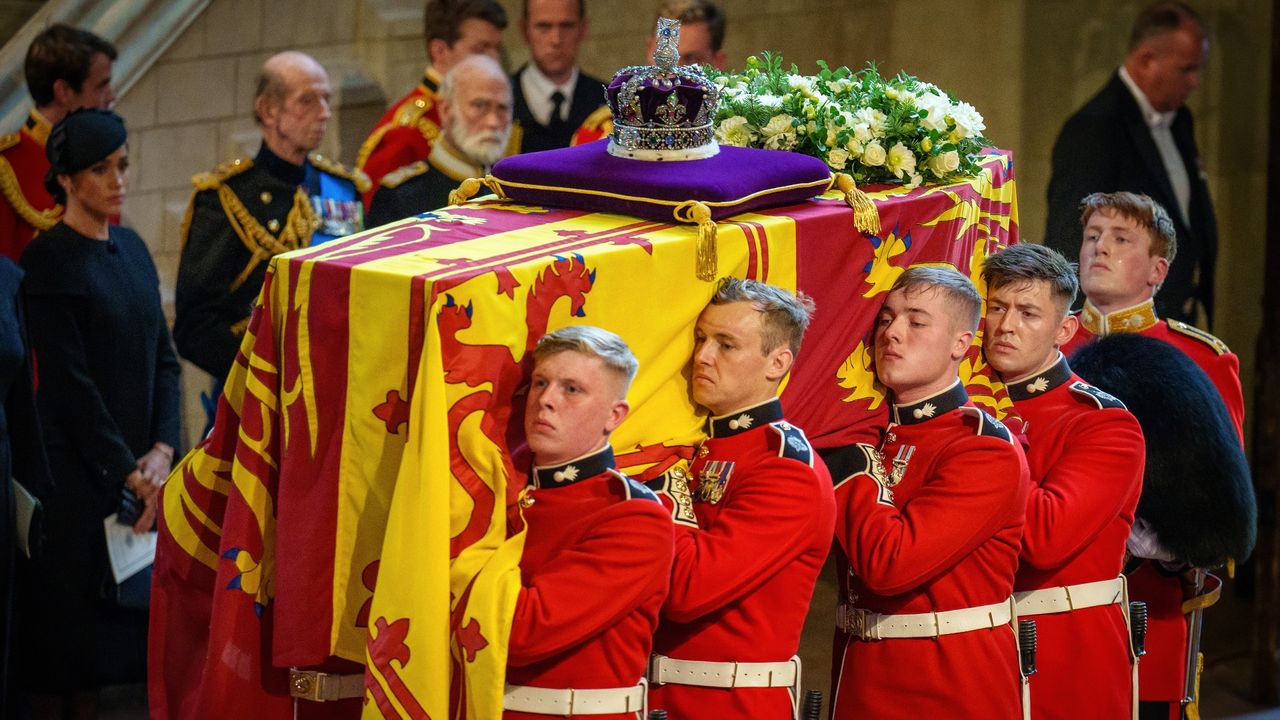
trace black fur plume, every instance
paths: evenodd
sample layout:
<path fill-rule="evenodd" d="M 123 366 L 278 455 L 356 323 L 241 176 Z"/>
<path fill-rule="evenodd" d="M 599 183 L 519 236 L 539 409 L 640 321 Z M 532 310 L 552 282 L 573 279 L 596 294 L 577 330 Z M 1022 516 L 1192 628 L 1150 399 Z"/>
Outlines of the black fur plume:
<path fill-rule="evenodd" d="M 1257 510 L 1250 471 L 1237 435 L 1222 398 L 1210 379 L 1189 357 L 1168 342 L 1135 334 L 1120 334 L 1104 337 L 1077 350 L 1070 360 L 1071 368 L 1088 382 L 1121 399 L 1140 423 L 1146 440 L 1146 468 L 1137 515 L 1152 524 L 1162 545 L 1184 560 L 1201 568 L 1223 565 L 1229 557 L 1242 562 L 1252 552 L 1256 537 Z"/>

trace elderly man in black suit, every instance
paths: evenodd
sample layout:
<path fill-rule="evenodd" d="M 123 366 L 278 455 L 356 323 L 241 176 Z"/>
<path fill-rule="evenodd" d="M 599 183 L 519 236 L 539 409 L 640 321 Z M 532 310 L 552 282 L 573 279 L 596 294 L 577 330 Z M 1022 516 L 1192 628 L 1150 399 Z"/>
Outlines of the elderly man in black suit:
<path fill-rule="evenodd" d="M 1146 194 L 1170 210 L 1177 228 L 1178 254 L 1156 300 L 1159 316 L 1202 325 L 1212 322 L 1214 264 L 1217 242 L 1216 221 L 1196 146 L 1191 113 L 1184 103 L 1198 85 L 1208 53 L 1208 37 L 1200 16 L 1182 2 L 1158 2 L 1145 8 L 1136 19 L 1125 62 L 1104 88 L 1066 122 L 1054 146 L 1048 196 L 1048 220 L 1044 242 L 1070 257 L 1077 257 L 1081 242 L 1079 201 L 1092 192 L 1128 191 Z"/>

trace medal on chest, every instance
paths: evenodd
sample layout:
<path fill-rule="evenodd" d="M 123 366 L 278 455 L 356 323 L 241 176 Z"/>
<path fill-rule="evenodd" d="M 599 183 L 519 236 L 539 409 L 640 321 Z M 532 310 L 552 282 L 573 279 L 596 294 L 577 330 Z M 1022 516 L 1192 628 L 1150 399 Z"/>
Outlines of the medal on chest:
<path fill-rule="evenodd" d="M 716 505 L 722 498 L 735 466 L 733 461 L 708 460 L 704 462 L 698 472 L 698 485 L 696 495 L 696 500 Z M 699 455 L 703 455 L 700 449 Z"/>
<path fill-rule="evenodd" d="M 907 444 L 899 446 L 896 454 L 891 462 L 891 469 L 887 469 L 885 465 L 885 446 L 896 441 L 896 434 L 892 432 L 892 425 L 886 432 L 880 444 L 873 453 L 871 472 L 873 478 L 881 488 L 881 500 L 891 504 L 893 500 L 892 488 L 900 484 L 906 472 L 909 462 L 915 451 L 915 446 Z"/>

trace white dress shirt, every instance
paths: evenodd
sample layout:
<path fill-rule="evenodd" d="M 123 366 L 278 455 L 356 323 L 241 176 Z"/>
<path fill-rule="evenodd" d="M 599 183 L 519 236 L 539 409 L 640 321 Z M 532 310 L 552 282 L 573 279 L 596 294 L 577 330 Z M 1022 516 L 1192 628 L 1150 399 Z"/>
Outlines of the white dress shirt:
<path fill-rule="evenodd" d="M 1176 111 L 1162 113 L 1154 109 L 1145 95 L 1132 79 L 1126 69 L 1122 66 L 1119 71 L 1119 76 L 1137 102 L 1160 155 L 1175 196 L 1182 219 L 1186 225 L 1190 227 L 1189 209 L 1191 189 L 1188 171 L 1179 152 L 1171 131 L 1171 126 L 1176 116 Z"/>
<path fill-rule="evenodd" d="M 548 78 L 531 61 L 520 75 L 521 90 L 530 113 L 539 124 L 545 126 L 550 125 L 553 106 L 551 95 L 558 90 L 565 96 L 561 106 L 560 120 L 567 122 L 574 92 L 579 76 L 578 67 L 574 68 L 569 78 L 565 83 L 557 85 Z"/>

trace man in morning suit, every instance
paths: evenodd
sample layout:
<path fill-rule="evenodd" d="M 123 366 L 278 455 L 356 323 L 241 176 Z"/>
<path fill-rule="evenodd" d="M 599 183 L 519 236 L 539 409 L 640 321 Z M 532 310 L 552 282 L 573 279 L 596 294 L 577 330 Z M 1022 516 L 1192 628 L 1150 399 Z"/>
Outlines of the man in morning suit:
<path fill-rule="evenodd" d="M 456 63 L 473 54 L 484 54 L 497 61 L 501 50 L 502 30 L 508 25 L 506 12 L 497 0 L 428 0 L 424 14 L 425 40 L 429 63 L 422 80 L 384 113 L 362 145 L 357 155 L 356 166 L 370 178 L 371 186 L 362 196 L 367 208 L 383 176 L 397 169 L 428 158 L 440 131 L 439 85 L 443 77 Z"/>
<path fill-rule="evenodd" d="M 1096 338 L 1114 333 L 1138 333 L 1173 344 L 1198 365 L 1217 388 L 1243 446 L 1244 403 L 1239 376 L 1239 360 L 1222 341 L 1205 331 L 1175 319 L 1161 319 L 1153 299 L 1161 293 L 1174 257 L 1182 253 L 1174 222 L 1164 208 L 1148 196 L 1119 192 L 1091 194 L 1082 201 L 1083 238 L 1079 256 L 1080 283 L 1086 299 L 1077 332 L 1062 348 L 1068 355 Z M 1135 521 L 1128 546 L 1133 559 L 1127 572 L 1131 599 L 1148 603 L 1147 653 L 1140 665 L 1139 687 L 1143 718 L 1179 718 L 1186 685 L 1188 630 L 1182 611 L 1184 588 L 1179 572 L 1169 572 L 1159 563 L 1175 559 L 1163 549 L 1153 528 L 1140 516 Z"/>
<path fill-rule="evenodd" d="M 464 180 L 486 176 L 491 166 L 506 153 L 512 125 L 512 91 L 508 77 L 495 60 L 483 55 L 473 55 L 461 61 L 446 74 L 440 86 L 440 100 L 442 135 L 434 145 L 428 158 L 387 174 L 369 206 L 366 226 L 374 227 L 447 205 L 449 196 Z"/>
<path fill-rule="evenodd" d="M 639 365 L 628 347 L 616 334 L 591 326 L 569 326 L 542 337 L 533 352 L 534 362 L 523 423 L 534 462 L 528 486 L 512 509 L 512 527 L 528 527 L 520 564 L 521 582 L 510 637 L 503 720 L 535 720 L 540 717 L 590 716 L 614 720 L 645 720 L 644 675 L 661 606 L 669 585 L 673 540 L 671 519 L 651 490 L 616 471 L 609 436 L 629 414 L 626 393 Z"/>
<path fill-rule="evenodd" d="M 16 132 L 0 136 L 0 253 L 16 262 L 36 232 L 53 228 L 61 214 L 61 209 L 45 187 L 45 176 L 50 166 L 44 146 L 53 126 L 70 112 L 84 107 L 110 109 L 116 99 L 111 85 L 112 67 L 118 53 L 113 45 L 95 34 L 59 23 L 50 26 L 39 34 L 28 48 L 24 65 L 27 87 L 34 104 L 23 126 Z"/>
<path fill-rule="evenodd" d="M 525 0 L 520 30 L 530 52 L 530 61 L 511 78 L 514 90 L 516 130 L 521 153 L 567 147 L 603 138 L 612 131 L 612 118 L 605 101 L 604 84 L 599 80 L 582 73 L 577 64 L 578 51 L 590 28 L 584 0 Z"/>
<path fill-rule="evenodd" d="M 359 192 L 369 184 L 367 178 L 313 152 L 322 143 L 329 116 L 330 85 L 324 68 L 310 56 L 291 50 L 270 57 L 263 65 L 254 105 L 263 140 L 256 158 L 239 158 L 193 178 L 195 188 L 183 226 L 181 255 L 176 286 L 174 336 L 179 353 L 221 382 L 231 369 L 272 256 L 356 232 L 364 228 Z"/>
<path fill-rule="evenodd" d="M 1130 647 L 1127 596 L 1122 571 L 1126 545 L 1141 490 L 1145 459 L 1142 427 L 1120 401 L 1075 376 L 1059 348 L 1074 335 L 1078 321 L 1069 311 L 1078 289 L 1075 268 L 1056 251 L 1041 245 L 1019 244 L 988 258 L 982 273 L 988 292 L 984 344 L 988 362 L 999 374 L 1026 428 L 1031 486 L 1015 588 L 1018 618 L 1034 617 L 1037 627 L 1037 673 L 1030 678 L 1032 717 L 1038 720 L 1077 718 L 1136 718 L 1137 706 L 1137 666 Z"/>
<path fill-rule="evenodd" d="M 1007 720 L 1024 717 L 1012 598 L 1030 483 L 1023 451 L 1008 429 L 970 401 L 957 373 L 978 325 L 981 299 L 969 279 L 951 268 L 917 267 L 903 272 L 888 294 L 875 322 L 874 357 L 877 376 L 892 394 L 889 422 L 878 444 L 849 445 L 825 455 L 836 484 L 838 561 L 841 602 L 837 610 L 836 663 L 840 670 L 833 693 L 833 719 L 981 718 Z"/>
<path fill-rule="evenodd" d="M 755 280 L 724 279 L 695 324 L 691 376 L 692 400 L 709 411 L 706 440 L 699 446 L 687 474 L 678 469 L 653 482 L 676 523 L 676 545 L 671 590 L 655 640 L 649 678 L 651 707 L 667 710 L 672 718 L 697 718 L 778 720 L 795 717 L 801 678 L 797 648 L 816 580 L 830 550 L 835 514 L 830 476 L 801 429 L 786 422 L 777 389 L 794 364 L 814 306 L 808 298 Z"/>
<path fill-rule="evenodd" d="M 1148 195 L 1170 211 L 1180 246 L 1177 262 L 1171 264 L 1163 290 L 1155 305 L 1161 316 L 1195 324 L 1200 312 L 1211 327 L 1213 315 L 1213 288 L 1217 235 L 1216 221 L 1195 140 L 1192 115 L 1184 103 L 1198 86 L 1208 52 L 1208 39 L 1202 21 L 1192 9 L 1180 2 L 1158 2 L 1141 11 L 1132 29 L 1128 56 L 1108 84 L 1065 123 L 1053 148 L 1045 242 L 1070 259 L 1078 255 L 1078 207 L 1083 196 L 1095 192 L 1128 191 Z"/>

